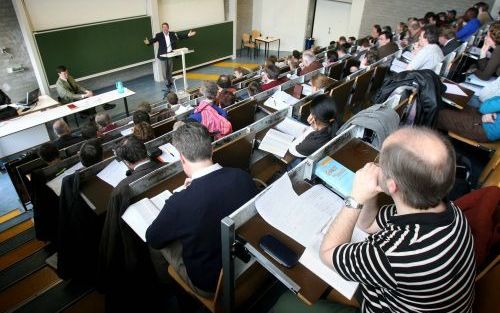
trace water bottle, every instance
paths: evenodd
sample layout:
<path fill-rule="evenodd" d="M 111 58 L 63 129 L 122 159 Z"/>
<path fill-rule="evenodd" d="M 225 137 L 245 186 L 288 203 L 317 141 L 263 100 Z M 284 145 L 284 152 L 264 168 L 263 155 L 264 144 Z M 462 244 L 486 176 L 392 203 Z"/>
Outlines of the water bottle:
<path fill-rule="evenodd" d="M 123 84 L 121 81 L 117 81 L 119 82 L 116 82 L 116 88 L 119 94 L 120 93 L 124 93 L 124 89 Z"/>

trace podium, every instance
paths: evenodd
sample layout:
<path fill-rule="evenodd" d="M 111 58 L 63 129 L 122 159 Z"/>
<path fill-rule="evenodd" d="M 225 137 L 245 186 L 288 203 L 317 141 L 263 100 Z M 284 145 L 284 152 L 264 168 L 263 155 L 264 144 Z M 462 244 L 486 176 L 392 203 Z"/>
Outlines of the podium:
<path fill-rule="evenodd" d="M 187 78 L 186 75 L 186 70 L 185 55 L 194 52 L 194 50 L 190 50 L 187 48 L 178 48 L 180 49 L 175 49 L 171 52 L 166 54 L 161 54 L 160 57 L 165 57 L 170 59 L 179 56 L 181 56 L 182 60 L 182 68 L 184 84 L 184 91 L 185 93 L 188 88 Z"/>

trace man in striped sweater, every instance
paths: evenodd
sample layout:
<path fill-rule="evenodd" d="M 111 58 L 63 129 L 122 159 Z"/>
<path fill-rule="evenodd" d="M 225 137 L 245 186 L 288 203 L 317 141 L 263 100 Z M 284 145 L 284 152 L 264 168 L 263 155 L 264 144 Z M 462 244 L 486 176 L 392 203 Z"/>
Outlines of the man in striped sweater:
<path fill-rule="evenodd" d="M 449 142 L 433 131 L 425 128 L 404 128 L 395 132 L 384 141 L 380 155 L 379 164 L 368 163 L 356 173 L 351 196 L 346 198 L 345 205 L 332 224 L 322 243 L 321 250 L 321 259 L 347 280 L 360 282 L 363 298 L 361 312 L 471 312 L 474 295 L 475 263 L 473 238 L 465 217 L 453 203 L 445 203 L 443 200 L 453 185 L 455 174 L 455 153 Z M 364 242 L 350 243 L 352 232 L 355 225 L 371 234 Z M 376 198 L 381 191 L 393 197 L 394 204 L 377 209 Z M 321 302 L 318 306 L 332 307 L 331 312 L 347 312 L 351 310 L 338 304 Z"/>

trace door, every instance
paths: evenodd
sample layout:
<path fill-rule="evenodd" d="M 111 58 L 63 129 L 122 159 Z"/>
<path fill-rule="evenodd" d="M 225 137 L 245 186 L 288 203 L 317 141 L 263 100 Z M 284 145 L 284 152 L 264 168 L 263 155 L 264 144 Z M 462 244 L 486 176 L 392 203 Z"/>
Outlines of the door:
<path fill-rule="evenodd" d="M 313 30 L 313 36 L 316 40 L 314 45 L 321 46 L 327 46 L 331 40 L 337 41 L 340 36 L 348 36 L 352 35 L 348 33 L 349 29 L 351 10 L 351 3 L 329 0 L 318 0 L 316 6 Z"/>

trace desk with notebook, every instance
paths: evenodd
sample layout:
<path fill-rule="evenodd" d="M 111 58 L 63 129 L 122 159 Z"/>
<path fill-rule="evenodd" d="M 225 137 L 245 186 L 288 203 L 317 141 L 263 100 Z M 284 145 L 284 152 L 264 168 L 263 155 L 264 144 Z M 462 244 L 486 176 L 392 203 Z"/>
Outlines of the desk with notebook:
<path fill-rule="evenodd" d="M 444 95 L 445 100 L 443 101 L 447 102 L 446 99 L 451 101 L 453 104 L 449 104 L 460 109 L 466 106 L 474 94 L 474 91 L 471 90 L 452 81 L 446 78 L 442 78 L 442 82 L 447 86 L 447 90 Z M 455 104 L 459 106 L 455 106 Z"/>
<path fill-rule="evenodd" d="M 249 254 L 303 300 L 307 303 L 314 304 L 329 287 L 327 280 L 332 284 L 332 279 L 336 281 L 338 275 L 332 271 L 332 277 L 322 278 L 312 272 L 320 273 L 326 269 L 308 268 L 304 264 L 310 264 L 312 257 L 318 266 L 319 255 L 310 252 L 302 257 L 300 263 L 291 268 L 287 268 L 266 254 L 259 244 L 261 238 L 265 235 L 270 234 L 276 237 L 296 253 L 302 254 L 306 249 L 305 239 L 299 236 L 294 239 L 284 233 L 290 233 L 290 229 L 282 231 L 272 226 L 265 220 L 269 218 L 257 213 L 263 209 L 258 207 L 266 193 L 272 191 L 275 185 L 284 178 L 280 178 L 255 198 L 222 221 L 222 242 L 224 271 L 230 277 L 224 277 L 224 286 L 232 283 L 230 275 L 234 269 L 233 256 L 227 249 L 242 241 Z M 360 128 L 353 126 L 339 135 L 287 174 L 290 178 L 295 193 L 300 197 L 318 188 L 319 196 L 329 198 L 331 202 L 341 198 L 323 185 L 327 184 L 313 185 L 321 181 L 313 175 L 313 170 L 319 160 L 328 155 L 354 172 L 361 168 L 365 163 L 373 161 L 378 154 L 377 150 L 357 137 Z M 355 289 L 354 283 L 342 281 L 334 282 L 339 292 L 348 298 L 353 296 Z M 230 303 L 224 309 L 229 312 L 232 295 L 231 290 L 225 288 L 223 293 L 225 297 L 223 303 Z M 292 205 L 288 204 L 286 199 L 281 199 L 278 204 L 290 209 Z M 324 228 L 329 221 L 318 221 L 314 227 Z M 337 201 L 338 211 L 341 207 L 341 202 Z M 287 222 L 294 223 L 290 219 L 286 218 Z M 276 214 L 271 212 L 265 216 Z M 272 202 L 266 202 L 268 206 Z M 309 199 L 318 198 L 315 196 Z"/>

